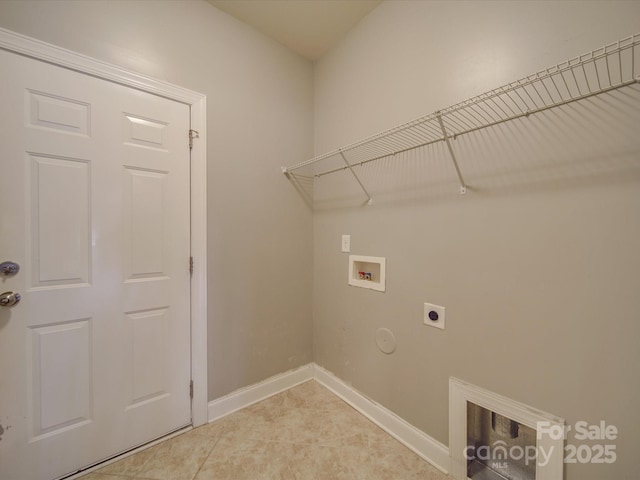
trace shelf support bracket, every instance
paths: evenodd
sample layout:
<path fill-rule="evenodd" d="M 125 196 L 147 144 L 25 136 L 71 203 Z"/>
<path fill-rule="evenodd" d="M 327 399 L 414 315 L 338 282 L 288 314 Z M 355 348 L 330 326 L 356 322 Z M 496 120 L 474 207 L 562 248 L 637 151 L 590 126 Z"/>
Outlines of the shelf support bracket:
<path fill-rule="evenodd" d="M 350 171 L 356 180 L 367 197 L 367 205 L 371 205 L 373 200 L 371 196 L 365 187 L 362 183 L 358 176 L 353 169 L 351 164 L 349 163 L 344 154 L 342 150 L 338 150 L 347 167 Z"/>
<path fill-rule="evenodd" d="M 441 114 L 437 112 L 437 118 L 441 128 L 443 135 L 445 141 L 449 151 L 460 185 L 460 194 L 466 194 L 466 185 L 464 181 L 460 170 L 458 165 L 457 160 L 442 118 Z"/>

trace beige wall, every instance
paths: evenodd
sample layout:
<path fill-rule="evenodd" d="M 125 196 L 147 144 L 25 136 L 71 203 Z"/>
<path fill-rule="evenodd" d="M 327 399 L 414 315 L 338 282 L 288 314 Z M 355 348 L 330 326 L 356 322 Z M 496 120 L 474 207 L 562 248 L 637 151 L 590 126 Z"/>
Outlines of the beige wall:
<path fill-rule="evenodd" d="M 312 155 L 312 64 L 202 1 L 91 1 L 0 1 L 0 26 L 151 76 L 207 94 L 208 139 L 209 305 L 208 333 L 209 395 L 210 400 L 275 374 L 311 362 L 311 276 L 300 274 L 300 265 L 309 265 L 312 257 L 312 214 L 279 170 L 280 165 L 292 163 Z"/>
<path fill-rule="evenodd" d="M 637 126 L 640 122 L 638 88 L 458 140 L 454 144 L 471 189 L 465 197 L 457 195 L 454 173 L 442 145 L 361 170 L 376 199 L 374 206 L 363 208 L 357 186 L 346 176 L 325 177 L 316 183 L 314 215 L 278 168 L 310 157 L 313 133 L 318 154 L 443 107 L 640 30 L 640 2 L 407 2 L 395 0 L 384 2 L 312 71 L 312 65 L 202 1 L 52 2 L 0 1 L 0 26 L 201 92 L 208 96 L 209 226 L 209 399 L 214 398 L 312 360 L 311 301 L 313 279 L 313 359 L 438 440 L 448 444 L 448 377 L 452 375 L 566 418 L 568 423 L 605 420 L 619 427 L 618 460 L 613 466 L 569 466 L 568 480 L 633 479 L 635 447 L 640 440 L 640 417 L 635 411 L 640 394 L 637 376 L 640 301 L 637 274 L 640 269 L 640 168 Z M 347 258 L 340 251 L 340 234 L 352 234 L 352 253 L 387 256 L 387 293 L 373 292 L 346 286 Z M 447 328 L 444 332 L 422 326 L 422 303 L 427 301 L 447 306 Z M 391 328 L 398 340 L 396 353 L 386 356 L 376 349 L 373 337 L 378 327 Z"/>
<path fill-rule="evenodd" d="M 443 443 L 448 445 L 448 378 L 452 375 L 564 418 L 568 424 L 605 421 L 618 427 L 617 462 L 612 465 L 568 465 L 567 480 L 636 479 L 636 449 L 640 442 L 639 379 L 640 302 L 638 272 L 640 268 L 640 143 L 638 136 L 640 89 L 635 88 L 457 139 L 453 144 L 470 188 L 466 196 L 458 195 L 455 173 L 443 144 L 358 169 L 375 200 L 371 207 L 360 206 L 365 197 L 347 173 L 323 177 L 315 184 L 314 243 L 314 361 Z M 640 2 L 438 2 L 393 0 L 382 3 L 315 67 L 315 154 L 320 154 L 510 82 L 541 69 L 640 31 Z M 347 286 L 347 255 L 340 252 L 340 234 L 351 234 L 352 253 L 387 257 L 387 292 L 381 293 Z M 423 301 L 446 306 L 445 332 L 422 325 Z M 382 326 L 391 329 L 397 338 L 396 352 L 387 356 L 376 348 L 375 331 Z"/>

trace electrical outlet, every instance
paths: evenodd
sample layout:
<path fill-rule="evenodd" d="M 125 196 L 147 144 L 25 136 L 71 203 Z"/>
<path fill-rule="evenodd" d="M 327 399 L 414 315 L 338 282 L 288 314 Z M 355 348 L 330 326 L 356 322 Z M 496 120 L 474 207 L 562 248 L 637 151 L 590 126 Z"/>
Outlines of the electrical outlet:
<path fill-rule="evenodd" d="M 349 253 L 350 251 L 350 235 L 342 235 L 342 252 Z"/>
<path fill-rule="evenodd" d="M 445 328 L 445 307 L 432 304 L 428 303 L 424 303 L 424 324 L 444 330 Z"/>

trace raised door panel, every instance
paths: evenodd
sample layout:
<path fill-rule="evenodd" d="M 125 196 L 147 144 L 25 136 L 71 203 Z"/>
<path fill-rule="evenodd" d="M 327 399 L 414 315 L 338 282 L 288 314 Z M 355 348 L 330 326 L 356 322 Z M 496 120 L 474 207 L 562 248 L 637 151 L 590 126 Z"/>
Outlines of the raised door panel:
<path fill-rule="evenodd" d="M 81 319 L 59 324 L 43 326 L 30 329 L 29 356 L 29 364 L 30 390 L 29 401 L 31 413 L 31 440 L 38 440 L 86 424 L 92 420 L 92 394 L 93 388 L 91 319 Z"/>
<path fill-rule="evenodd" d="M 90 136 L 90 123 L 91 109 L 88 103 L 47 93 L 27 90 L 28 94 L 27 108 L 28 110 L 27 116 L 30 126 L 56 130 L 61 132 L 72 133 L 84 136 Z"/>
<path fill-rule="evenodd" d="M 131 338 L 131 368 L 128 373 L 130 377 L 130 386 L 131 390 L 129 408 L 134 408 L 148 402 L 159 400 L 168 394 L 167 390 L 168 382 L 166 377 L 167 373 L 166 356 L 167 344 L 170 340 L 168 336 L 168 321 L 167 308 L 160 308 L 151 310 L 136 312 L 131 312 L 126 315 Z"/>
<path fill-rule="evenodd" d="M 89 162 L 84 160 L 32 154 L 28 158 L 31 176 L 29 201 L 31 222 L 30 227 L 32 277 L 31 287 L 37 287 L 88 284 L 91 280 L 90 241 L 91 213 L 90 186 L 90 171 Z"/>
<path fill-rule="evenodd" d="M 164 252 L 166 189 L 166 173 L 141 170 L 133 168 L 124 168 L 124 206 L 125 258 L 125 276 L 127 281 L 151 278 L 166 277 L 164 265 Z"/>
<path fill-rule="evenodd" d="M 168 123 L 141 117 L 125 113 L 124 116 L 123 127 L 125 144 L 133 146 L 143 147 L 155 149 L 167 152 L 165 136 Z"/>

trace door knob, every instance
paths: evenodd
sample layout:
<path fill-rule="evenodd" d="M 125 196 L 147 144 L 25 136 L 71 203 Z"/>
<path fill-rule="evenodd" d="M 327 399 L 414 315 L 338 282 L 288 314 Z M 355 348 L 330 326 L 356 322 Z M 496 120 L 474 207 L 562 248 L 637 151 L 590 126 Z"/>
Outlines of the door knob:
<path fill-rule="evenodd" d="M 4 293 L 0 294 L 0 307 L 10 307 L 16 304 L 20 301 L 21 297 L 19 293 L 9 291 Z"/>

